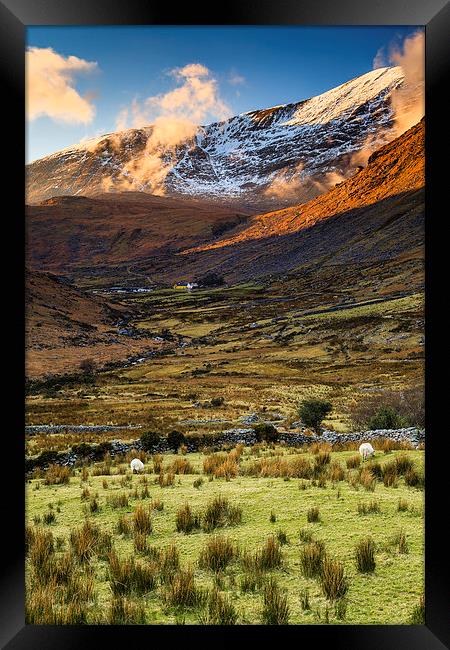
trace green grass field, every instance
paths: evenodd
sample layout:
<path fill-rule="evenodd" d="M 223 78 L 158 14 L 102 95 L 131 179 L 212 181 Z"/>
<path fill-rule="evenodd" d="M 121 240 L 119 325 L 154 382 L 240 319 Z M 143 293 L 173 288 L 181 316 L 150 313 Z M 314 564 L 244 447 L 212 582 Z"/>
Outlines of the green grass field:
<path fill-rule="evenodd" d="M 189 474 L 175 474 L 173 486 L 161 487 L 149 456 L 144 475 L 131 475 L 128 462 L 114 460 L 108 474 L 100 474 L 102 465 L 96 464 L 76 469 L 68 484 L 47 485 L 42 477 L 27 482 L 27 522 L 30 527 L 51 531 L 55 540 L 54 558 L 64 557 L 71 548 L 70 533 L 88 518 L 103 531 L 111 534 L 112 543 L 119 557 L 137 557 L 145 564 L 150 562 L 149 555 L 134 549 L 133 534 L 128 536 L 117 532 L 117 523 L 121 515 L 131 516 L 140 504 L 147 508 L 159 498 L 164 508 L 151 510 L 152 532 L 147 537 L 147 544 L 162 549 L 174 543 L 178 549 L 181 567 L 193 566 L 196 586 L 211 591 L 215 585 L 233 606 L 240 624 L 262 623 L 264 584 L 253 593 L 242 593 L 241 582 L 245 573 L 242 556 L 247 551 L 256 552 L 270 536 L 285 533 L 288 542 L 281 545 L 283 558 L 281 567 L 264 572 L 264 581 L 273 575 L 281 593 L 287 596 L 289 624 L 407 624 L 424 588 L 424 502 L 422 489 L 406 485 L 404 476 L 398 475 L 395 486 L 386 487 L 380 479 L 366 488 L 357 480 L 359 469 L 347 469 L 346 462 L 356 451 L 331 452 L 331 461 L 337 461 L 345 472 L 343 480 L 332 482 L 325 467 L 321 480 L 276 477 L 246 476 L 247 470 L 257 458 L 292 461 L 302 458 L 314 464 L 314 454 L 282 447 L 258 449 L 245 448 L 239 463 L 239 474 L 230 480 L 214 477 L 212 481 L 203 471 L 204 454 L 198 453 L 183 456 L 192 466 Z M 313 539 L 324 541 L 326 554 L 343 562 L 348 583 L 345 617 L 336 614 L 336 602 L 325 599 L 320 580 L 303 576 L 300 558 L 309 532 Z M 146 623 L 170 624 L 183 622 L 191 624 L 202 622 L 206 606 L 174 607 L 163 600 L 169 585 L 160 580 L 149 592 L 128 594 L 129 602 L 143 608 Z M 218 495 L 226 497 L 231 504 L 242 508 L 242 522 L 206 533 L 201 529 L 187 534 L 176 531 L 176 513 L 187 502 L 195 514 L 203 512 L 208 502 Z M 109 576 L 109 565 L 106 557 L 94 553 L 88 562 L 93 578 L 93 594 L 79 605 L 87 612 L 86 622 L 106 622 L 113 598 Z M 241 555 L 218 574 L 199 566 L 200 552 L 216 533 L 229 538 L 239 547 Z M 355 561 L 355 545 L 370 534 L 376 544 L 374 573 L 358 573 Z M 406 455 L 419 473 L 423 473 L 423 451 L 377 452 L 376 459 L 382 466 Z M 36 578 L 31 551 L 27 561 L 28 600 L 44 587 L 42 575 Z M 357 505 L 377 501 L 380 513 L 359 514 Z M 110 502 L 111 496 L 127 494 L 129 504 L 115 509 Z M 320 510 L 320 521 L 308 524 L 307 511 L 316 505 Z M 401 531 L 405 535 L 407 548 L 400 549 L 394 538 Z M 165 469 L 180 456 L 166 454 L 163 459 Z M 54 523 L 44 524 L 45 515 L 51 511 L 55 517 Z M 309 597 L 309 609 L 301 607 L 306 589 Z M 89 505 L 95 497 L 99 509 L 91 513 Z M 200 477 L 204 481 L 198 488 L 193 485 Z M 398 511 L 399 502 L 403 502 L 403 511 Z M 277 520 L 270 521 L 272 512 Z"/>

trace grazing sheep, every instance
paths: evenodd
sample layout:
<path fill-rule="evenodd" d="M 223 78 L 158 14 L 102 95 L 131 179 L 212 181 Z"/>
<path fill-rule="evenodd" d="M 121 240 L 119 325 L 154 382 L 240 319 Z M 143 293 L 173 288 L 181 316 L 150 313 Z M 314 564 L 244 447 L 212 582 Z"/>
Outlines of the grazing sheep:
<path fill-rule="evenodd" d="M 370 443 L 362 443 L 359 448 L 359 453 L 360 453 L 363 460 L 366 460 L 369 456 L 373 456 L 375 452 L 375 451 Z"/>
<path fill-rule="evenodd" d="M 144 469 L 144 465 L 140 459 L 136 458 L 135 458 L 131 461 L 130 466 L 133 473 L 138 473 L 143 471 Z"/>

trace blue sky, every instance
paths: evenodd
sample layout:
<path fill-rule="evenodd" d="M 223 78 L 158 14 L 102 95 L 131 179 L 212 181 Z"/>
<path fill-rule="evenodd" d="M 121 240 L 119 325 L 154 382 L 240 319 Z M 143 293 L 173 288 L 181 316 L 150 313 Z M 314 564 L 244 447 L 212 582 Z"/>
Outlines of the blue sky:
<path fill-rule="evenodd" d="M 50 116 L 44 112 L 27 121 L 27 160 L 33 160 L 86 138 L 115 130 L 119 113 L 130 106 L 135 99 L 141 102 L 147 97 L 159 96 L 174 89 L 178 84 L 169 71 L 195 63 L 207 67 L 216 83 L 216 93 L 233 114 L 304 99 L 321 93 L 373 69 L 374 58 L 381 49 L 387 64 L 389 48 L 402 43 L 405 37 L 418 29 L 414 26 L 350 27 L 157 27 L 150 26 L 140 27 L 84 27 L 28 27 L 27 32 L 27 46 L 33 48 L 51 48 L 62 57 L 72 56 L 98 65 L 87 71 L 75 72 L 70 84 L 95 110 L 95 117 L 80 124 Z"/>

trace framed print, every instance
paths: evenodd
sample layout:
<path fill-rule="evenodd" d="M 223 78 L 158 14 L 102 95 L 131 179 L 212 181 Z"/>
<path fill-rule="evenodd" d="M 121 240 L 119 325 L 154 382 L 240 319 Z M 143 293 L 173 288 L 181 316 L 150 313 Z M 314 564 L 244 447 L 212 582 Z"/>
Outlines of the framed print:
<path fill-rule="evenodd" d="M 4 494 L 7 568 L 2 584 L 2 641 L 5 648 L 78 648 L 81 644 L 195 640 L 224 626 L 228 635 L 298 631 L 302 642 L 329 643 L 341 648 L 445 648 L 449 645 L 444 484 L 447 462 L 440 418 L 446 402 L 437 368 L 446 342 L 437 343 L 434 301 L 441 303 L 445 239 L 437 231 L 445 211 L 446 132 L 449 8 L 444 2 L 378 3 L 375 7 L 349 2 L 231 4 L 220 19 L 184 6 L 178 14 L 149 2 L 110 3 L 4 1 L 0 4 L 3 87 L 10 115 L 3 154 L 8 168 L 5 196 L 13 207 L 5 241 L 17 251 L 13 273 L 8 262 L 6 290 L 24 324 L 14 327 L 18 353 L 8 377 L 9 406 L 16 419 L 6 433 Z"/>

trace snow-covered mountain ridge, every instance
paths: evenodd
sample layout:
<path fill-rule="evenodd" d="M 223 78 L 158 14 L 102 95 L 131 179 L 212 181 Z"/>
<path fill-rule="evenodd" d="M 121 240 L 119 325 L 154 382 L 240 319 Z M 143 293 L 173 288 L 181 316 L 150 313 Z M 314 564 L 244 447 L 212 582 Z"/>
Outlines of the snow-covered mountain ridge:
<path fill-rule="evenodd" d="M 403 83 L 403 70 L 399 67 L 376 69 L 318 96 L 296 103 L 243 113 L 221 122 L 199 127 L 194 136 L 173 146 L 151 146 L 152 126 L 121 131 L 83 142 L 36 161 L 27 166 L 27 203 L 37 203 L 53 196 L 68 195 L 92 195 L 98 192 L 131 190 L 173 196 L 187 196 L 269 207 L 307 200 L 319 194 L 343 178 L 352 174 L 369 142 L 371 150 L 377 148 L 392 138 L 394 118 L 390 95 Z"/>

